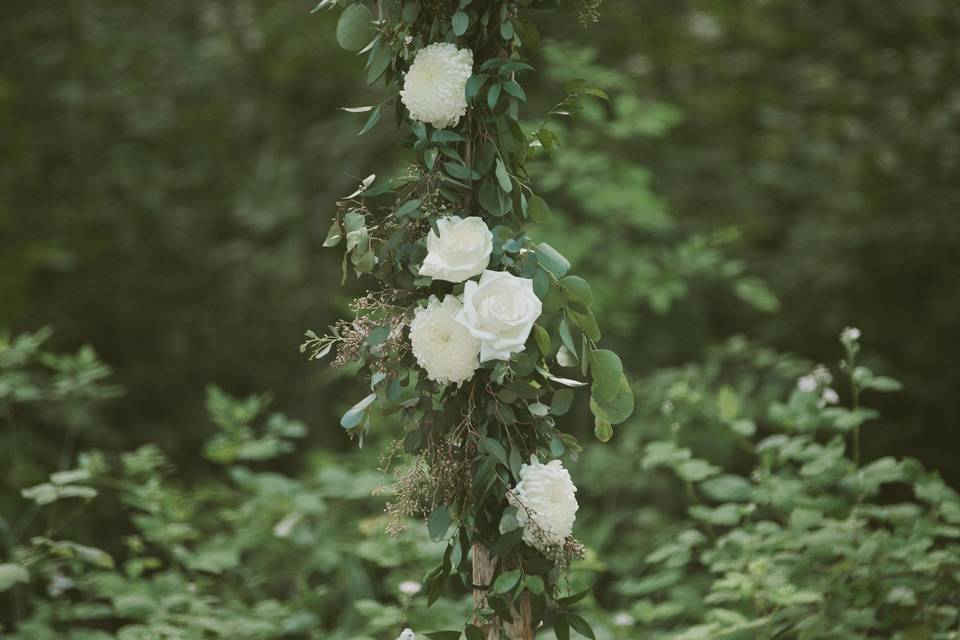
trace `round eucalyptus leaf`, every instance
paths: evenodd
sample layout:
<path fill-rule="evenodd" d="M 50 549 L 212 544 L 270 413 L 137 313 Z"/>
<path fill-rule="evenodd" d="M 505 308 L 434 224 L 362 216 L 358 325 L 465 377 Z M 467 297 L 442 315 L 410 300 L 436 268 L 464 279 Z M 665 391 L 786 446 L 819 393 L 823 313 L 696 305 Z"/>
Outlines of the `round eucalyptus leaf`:
<path fill-rule="evenodd" d="M 372 28 L 373 16 L 369 9 L 362 3 L 355 3 L 346 8 L 341 15 L 336 28 L 336 38 L 339 45 L 344 49 L 351 51 L 359 51 L 365 47 L 375 35 Z"/>

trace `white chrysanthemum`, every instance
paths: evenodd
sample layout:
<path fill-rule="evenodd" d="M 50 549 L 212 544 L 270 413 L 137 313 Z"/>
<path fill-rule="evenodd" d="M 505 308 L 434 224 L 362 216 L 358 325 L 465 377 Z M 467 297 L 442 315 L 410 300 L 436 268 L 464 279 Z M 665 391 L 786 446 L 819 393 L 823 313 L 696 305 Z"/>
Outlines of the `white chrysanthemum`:
<path fill-rule="evenodd" d="M 466 84 L 473 72 L 473 55 L 470 49 L 459 49 L 452 43 L 434 43 L 418 51 L 410 68 L 406 75 L 403 88 L 400 92 L 401 99 L 414 119 L 431 124 L 439 129 L 455 125 L 466 112 Z"/>
<path fill-rule="evenodd" d="M 410 328 L 410 337 L 413 353 L 418 363 L 427 373 L 429 379 L 445 384 L 452 383 L 459 385 L 471 379 L 480 365 L 479 361 L 480 341 L 455 319 L 464 306 L 455 296 L 447 295 L 442 302 L 435 296 L 431 296 L 426 308 L 416 308 Z"/>
<path fill-rule="evenodd" d="M 517 508 L 517 520 L 523 528 L 523 540 L 541 551 L 548 547 L 562 546 L 572 533 L 577 511 L 579 506 L 575 496 L 576 488 L 561 461 L 555 460 L 543 465 L 532 455 L 530 464 L 522 464 L 520 472 L 520 482 L 508 493 L 508 501 Z"/>

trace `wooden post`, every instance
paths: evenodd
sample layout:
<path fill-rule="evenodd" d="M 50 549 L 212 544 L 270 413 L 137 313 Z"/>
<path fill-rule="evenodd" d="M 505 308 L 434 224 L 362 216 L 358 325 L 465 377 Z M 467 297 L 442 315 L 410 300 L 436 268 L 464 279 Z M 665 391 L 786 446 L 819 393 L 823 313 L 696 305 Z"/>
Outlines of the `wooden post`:
<path fill-rule="evenodd" d="M 497 623 L 482 626 L 486 635 L 486 640 L 501 640 L 503 636 L 509 640 L 534 640 L 535 635 L 532 623 L 532 608 L 529 593 L 524 593 L 516 607 L 511 612 L 513 619 L 513 623 Z M 473 585 L 488 586 L 492 584 L 496 571 L 496 560 L 486 547 L 479 544 L 473 544 Z M 478 608 L 486 606 L 486 593 L 482 590 L 474 589 L 474 601 Z"/>

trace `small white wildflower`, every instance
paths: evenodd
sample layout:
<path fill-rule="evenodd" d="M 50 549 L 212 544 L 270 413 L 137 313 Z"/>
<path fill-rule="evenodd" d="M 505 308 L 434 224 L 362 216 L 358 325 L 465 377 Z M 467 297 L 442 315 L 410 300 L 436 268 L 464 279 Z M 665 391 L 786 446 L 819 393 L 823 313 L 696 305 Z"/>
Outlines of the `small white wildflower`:
<path fill-rule="evenodd" d="M 829 405 L 835 405 L 839 403 L 839 396 L 836 390 L 828 387 L 823 390 L 821 397 L 821 402 L 824 406 Z"/>
<path fill-rule="evenodd" d="M 67 591 L 75 587 L 75 582 L 71 579 L 61 574 L 58 573 L 53 575 L 48 585 L 47 590 L 48 595 L 53 598 L 57 598 Z"/>
<path fill-rule="evenodd" d="M 279 521 L 273 528 L 273 534 L 277 537 L 283 539 L 289 537 L 293 529 L 302 518 L 303 514 L 299 512 L 292 512 Z"/>
<path fill-rule="evenodd" d="M 843 329 L 840 335 L 841 341 L 845 343 L 850 343 L 855 342 L 859 340 L 861 336 L 861 332 L 858 328 L 852 327 L 847 327 Z"/>
<path fill-rule="evenodd" d="M 407 35 L 404 40 L 405 44 L 409 45 L 410 44 L 413 42 L 413 36 L 411 35 Z"/>
<path fill-rule="evenodd" d="M 400 592 L 406 595 L 411 596 L 415 595 L 420 592 L 422 588 L 422 584 L 418 582 L 414 581 L 404 581 L 399 584 L 398 588 Z"/>
<path fill-rule="evenodd" d="M 626 627 L 627 626 L 633 626 L 635 623 L 635 619 L 629 613 L 625 612 L 619 612 L 614 616 L 613 620 L 613 624 L 616 626 Z"/>
<path fill-rule="evenodd" d="M 833 377 L 830 371 L 822 364 L 816 367 L 812 373 L 812 375 L 818 385 L 826 386 L 832 383 Z"/>
<path fill-rule="evenodd" d="M 434 43 L 419 50 L 405 78 L 403 88 L 400 92 L 401 99 L 413 119 L 431 124 L 436 128 L 441 129 L 456 125 L 466 112 L 466 84 L 473 72 L 473 52 L 468 49 L 457 49 L 456 45 L 449 43 Z"/>
<path fill-rule="evenodd" d="M 816 380 L 813 375 L 806 375 L 798 379 L 797 383 L 797 387 L 801 392 L 808 393 L 812 393 L 816 391 L 818 385 Z"/>
<path fill-rule="evenodd" d="M 413 353 L 419 365 L 426 371 L 428 378 L 442 384 L 452 383 L 459 385 L 471 379 L 479 366 L 480 340 L 472 335 L 456 318 L 463 309 L 463 305 L 455 296 L 447 295 L 442 302 L 435 296 L 430 297 L 427 307 L 416 309 L 410 327 L 410 339 Z"/>
<path fill-rule="evenodd" d="M 531 456 L 531 464 L 522 464 L 520 472 L 520 481 L 508 494 L 508 501 L 517 508 L 517 520 L 523 528 L 523 540 L 534 547 L 543 550 L 548 547 L 563 545 L 572 532 L 578 506 L 575 494 L 577 490 L 571 479 L 570 475 L 560 460 L 553 460 L 546 464 L 540 463 L 536 456 Z"/>
<path fill-rule="evenodd" d="M 406 628 L 396 640 L 415 640 L 415 636 L 414 632 L 410 629 Z"/>

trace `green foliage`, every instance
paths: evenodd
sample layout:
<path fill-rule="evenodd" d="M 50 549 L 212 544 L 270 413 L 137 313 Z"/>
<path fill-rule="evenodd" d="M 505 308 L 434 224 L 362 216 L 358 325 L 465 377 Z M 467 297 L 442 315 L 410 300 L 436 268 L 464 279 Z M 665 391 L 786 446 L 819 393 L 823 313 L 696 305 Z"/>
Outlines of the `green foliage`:
<path fill-rule="evenodd" d="M 593 587 L 585 602 L 600 638 L 715 637 L 764 617 L 774 626 L 730 632 L 727 637 L 939 638 L 956 599 L 955 493 L 912 462 L 887 457 L 909 450 L 956 483 L 957 216 L 951 48 L 958 37 L 957 15 L 950 0 L 899 3 L 637 2 L 605 3 L 606 18 L 586 32 L 538 14 L 543 32 L 596 43 L 588 48 L 547 41 L 529 63 L 547 75 L 523 73 L 520 91 L 506 80 L 495 95 L 500 107 L 525 98 L 529 112 L 571 112 L 521 127 L 538 132 L 529 163 L 539 194 L 527 199 L 533 234 L 566 259 L 550 266 L 589 278 L 590 310 L 604 318 L 604 342 L 619 353 L 637 392 L 636 416 L 617 428 L 592 419 L 582 394 L 563 387 L 531 409 L 564 419 L 576 435 L 614 436 L 607 446 L 587 445 L 574 470 L 582 506 L 576 533 L 589 547 L 570 579 L 573 592 Z M 11 1 L 0 25 L 0 327 L 58 326 L 55 340 L 21 334 L 0 349 L 1 460 L 0 625 L 24 638 L 112 639 L 124 625 L 150 624 L 144 597 L 185 637 L 215 637 L 223 628 L 266 637 L 307 611 L 314 629 L 291 623 L 286 638 L 392 639 L 400 627 L 454 628 L 470 605 L 398 594 L 399 581 L 423 578 L 444 549 L 418 528 L 397 539 L 385 538 L 371 450 L 339 456 L 339 417 L 358 400 L 353 370 L 307 376 L 282 344 L 308 324 L 324 326 L 345 313 L 345 296 L 331 295 L 340 271 L 316 220 L 356 176 L 393 171 L 392 105 L 357 76 L 355 53 L 337 50 L 335 12 L 308 19 L 287 4 L 250 1 L 141 4 Z M 831 335 L 855 317 L 876 347 L 859 366 L 898 373 L 907 391 L 880 396 L 893 382 L 861 369 L 856 378 L 869 407 L 825 406 L 792 390 L 813 365 L 735 339 L 699 363 L 704 346 L 745 327 L 765 343 L 832 360 Z M 233 390 L 272 389 L 282 407 L 311 425 L 305 439 L 261 419 L 225 428 L 203 419 L 203 387 L 209 380 Z M 180 514 L 164 537 L 188 527 L 200 537 L 129 550 L 123 536 L 148 536 L 132 518 L 147 513 L 120 500 L 118 480 L 134 495 L 148 475 L 158 479 L 141 503 Z M 555 351 L 567 378 L 577 377 L 580 353 L 559 324 L 534 333 L 540 352 Z M 129 393 L 120 399 L 90 350 L 57 355 L 50 344 L 94 344 L 115 367 Z M 486 209 L 502 211 L 503 171 L 491 153 L 482 184 Z M 566 104 L 555 85 L 583 78 L 609 96 Z M 273 505 L 322 496 L 323 514 L 302 517 Z M 92 579 L 102 573 L 130 588 L 127 602 L 96 591 Z M 432 145 L 422 155 L 427 168 L 445 172 L 451 158 Z M 193 569 L 178 560 L 183 549 L 193 557 L 203 538 L 217 541 Z M 469 85 L 482 106 L 491 98 L 492 73 Z M 225 504 L 242 505 L 250 526 L 217 517 Z M 381 52 L 365 76 L 387 76 L 390 58 Z M 280 524 L 294 538 L 313 531 L 306 545 L 274 537 Z M 582 304 L 587 295 L 567 274 L 568 293 Z M 233 464 L 262 480 L 235 482 Z M 14 548 L 40 554 L 28 569 Z M 857 432 L 862 434 L 861 465 L 853 463 Z M 75 456 L 92 445 L 106 450 L 103 456 Z M 541 35 L 524 23 L 531 49 Z M 40 506 L 20 493 L 57 500 Z M 516 531 L 506 512 L 498 529 Z M 577 631 L 564 617 L 556 633 Z M 339 226 L 326 241 L 344 243 Z M 523 588 L 541 592 L 533 574 Z M 452 14 L 455 35 L 465 23 Z"/>
<path fill-rule="evenodd" d="M 393 538 L 384 535 L 383 502 L 370 494 L 383 480 L 382 474 L 358 469 L 369 462 L 319 454 L 296 476 L 275 471 L 304 433 L 303 425 L 269 409 L 265 395 L 237 399 L 212 386 L 208 391 L 207 411 L 217 430 L 204 451 L 216 470 L 205 483 L 194 486 L 179 481 L 174 465 L 152 444 L 118 455 L 90 452 L 80 456 L 78 468 L 53 473 L 44 484 L 24 489 L 18 507 L 6 510 L 0 554 L 0 600 L 12 603 L 13 640 L 107 640 L 242 638 L 376 639 L 408 619 L 425 626 L 446 626 L 465 616 L 465 605 L 455 602 L 425 610 L 424 596 L 397 586 L 411 575 L 422 575 L 440 547 L 417 528 Z M 46 335 L 37 333 L 7 341 L 1 354 L 7 390 L 18 379 L 17 393 L 5 396 L 6 406 L 21 407 L 44 395 L 32 361 Z M 104 390 L 98 376 L 90 376 L 70 389 L 79 409 L 92 410 Z M 95 531 L 77 525 L 77 516 L 105 505 L 112 509 L 111 531 Z M 85 371 L 105 370 L 89 350 L 84 350 Z M 77 542 L 65 536 L 86 531 L 91 542 Z M 62 362 L 74 359 L 47 354 L 46 360 Z M 33 388 L 22 381 L 36 377 Z"/>
<path fill-rule="evenodd" d="M 579 471 L 587 477 L 580 488 L 598 501 L 586 501 L 603 551 L 616 561 L 610 564 L 622 626 L 609 626 L 615 637 L 644 637 L 688 640 L 722 638 L 956 638 L 960 617 L 960 495 L 914 459 L 886 457 L 860 464 L 858 451 L 861 434 L 869 434 L 876 412 L 860 405 L 860 399 L 898 388 L 891 378 L 875 377 L 855 363 L 860 344 L 845 331 L 842 371 L 846 371 L 851 407 L 836 406 L 826 369 L 816 370 L 817 385 L 796 379 L 810 366 L 735 340 L 702 365 L 663 371 L 647 381 L 640 417 L 652 425 L 625 445 L 626 460 L 616 462 L 593 447 L 584 453 Z M 631 513 L 602 498 L 611 490 L 657 506 Z M 659 503 L 649 496 L 666 490 L 669 495 L 687 494 L 681 503 Z M 646 539 L 635 545 L 623 542 L 635 538 Z"/>
<path fill-rule="evenodd" d="M 591 636 L 590 626 L 563 601 L 559 576 L 581 549 L 573 538 L 552 542 L 553 550 L 529 544 L 516 526 L 510 493 L 519 482 L 523 462 L 535 458 L 575 458 L 581 448 L 575 436 L 561 431 L 556 418 L 570 405 L 570 389 L 589 384 L 576 378 L 591 376 L 590 406 L 598 440 L 608 442 L 615 426 L 629 419 L 636 402 L 619 355 L 599 347 L 601 332 L 593 308 L 593 291 L 582 277 L 570 274 L 572 263 L 548 243 L 535 240 L 529 227 L 550 221 L 552 212 L 527 171 L 527 160 L 553 141 L 547 122 L 572 113 L 586 97 L 609 101 L 609 95 L 582 79 L 565 84 L 566 97 L 548 113 L 542 125 L 527 134 L 519 118 L 528 97 L 521 83 L 534 68 L 526 57 L 541 42 L 531 9 L 556 8 L 551 1 L 467 0 L 454 3 L 409 1 L 348 4 L 339 18 L 336 38 L 343 48 L 365 52 L 368 84 L 383 79 L 389 95 L 379 106 L 351 109 L 372 112 L 361 134 L 377 123 L 381 107 L 392 102 L 412 163 L 405 176 L 384 180 L 371 175 L 340 202 L 324 246 L 344 245 L 343 282 L 351 271 L 376 278 L 378 288 L 355 302 L 356 320 L 339 323 L 323 338 L 310 331 L 300 350 L 315 360 L 338 348 L 336 363 L 358 362 L 370 378 L 370 393 L 344 413 L 339 424 L 362 442 L 377 415 L 398 414 L 406 429 L 402 447 L 425 475 L 398 486 L 400 509 L 426 516 L 430 539 L 448 542 L 443 560 L 425 582 L 432 603 L 449 580 L 474 587 L 477 601 L 476 622 L 495 625 L 512 620 L 511 610 L 521 594 L 531 603 L 533 628 L 544 621 Z M 420 275 L 429 233 L 449 214 L 482 218 L 494 241 L 486 269 L 525 279 L 543 308 L 523 350 L 481 363 L 478 372 L 457 387 L 424 374 L 407 338 L 412 319 L 429 296 L 456 296 L 470 286 Z M 474 67 L 463 88 L 467 112 L 447 128 L 426 123 L 404 109 L 400 88 L 421 50 L 439 42 L 469 49 Z M 475 566 L 479 548 L 495 555 L 498 569 L 491 585 L 477 585 L 466 559 L 473 548 Z M 576 365 L 580 373 L 561 375 L 557 369 Z M 459 630 L 429 636 L 458 637 Z M 530 577 L 538 589 L 524 591 Z"/>

